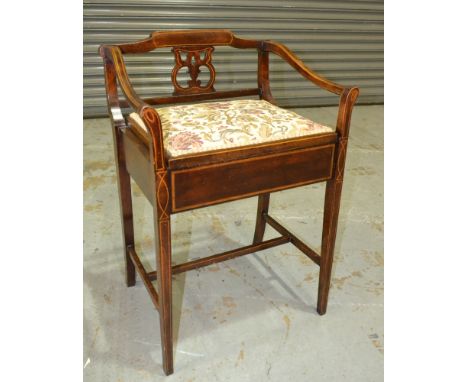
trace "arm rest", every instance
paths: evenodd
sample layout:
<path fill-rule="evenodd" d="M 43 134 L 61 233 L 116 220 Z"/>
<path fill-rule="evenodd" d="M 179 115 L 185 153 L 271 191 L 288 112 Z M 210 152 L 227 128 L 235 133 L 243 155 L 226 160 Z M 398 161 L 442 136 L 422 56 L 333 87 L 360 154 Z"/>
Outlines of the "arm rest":
<path fill-rule="evenodd" d="M 114 66 L 106 57 L 102 46 L 99 50 L 104 62 L 104 66 L 105 86 L 107 101 L 109 116 L 114 127 L 122 129 L 126 127 L 125 119 L 124 119 L 120 105 L 117 88 L 117 80 Z"/>
<path fill-rule="evenodd" d="M 130 82 L 123 59 L 121 50 L 115 46 L 101 46 L 99 50 L 100 54 L 104 61 L 106 70 L 106 88 L 108 95 L 108 100 L 112 118 L 118 118 L 119 122 L 119 127 L 127 127 L 121 112 L 117 91 L 117 79 L 123 94 L 131 107 L 136 111 L 143 121 L 151 137 L 152 146 L 151 144 L 153 163 L 157 169 L 161 169 L 165 167 L 165 162 L 163 145 L 162 141 L 163 137 L 161 124 L 159 116 L 155 109 L 145 102 L 138 96 Z"/>
<path fill-rule="evenodd" d="M 304 77 L 312 82 L 321 88 L 341 96 L 346 87 L 333 82 L 321 76 L 309 68 L 288 48 L 284 45 L 280 43 L 272 41 L 263 41 L 263 50 L 274 53 L 282 58 Z"/>
<path fill-rule="evenodd" d="M 149 106 L 137 95 L 132 86 L 129 79 L 123 59 L 122 55 L 119 48 L 114 46 L 101 46 L 99 50 L 101 56 L 104 60 L 105 64 L 107 64 L 111 67 L 115 74 L 117 78 L 124 96 L 127 100 L 130 105 L 135 111 L 139 112 L 139 110 L 145 106 Z"/>
<path fill-rule="evenodd" d="M 340 101 L 336 128 L 341 137 L 348 137 L 352 108 L 359 94 L 359 89 L 356 87 L 347 87 L 333 82 L 321 76 L 309 68 L 290 50 L 285 45 L 272 41 L 263 41 L 262 48 L 265 51 L 275 53 L 286 61 L 304 77 L 323 89 L 338 95 L 340 96 Z"/>

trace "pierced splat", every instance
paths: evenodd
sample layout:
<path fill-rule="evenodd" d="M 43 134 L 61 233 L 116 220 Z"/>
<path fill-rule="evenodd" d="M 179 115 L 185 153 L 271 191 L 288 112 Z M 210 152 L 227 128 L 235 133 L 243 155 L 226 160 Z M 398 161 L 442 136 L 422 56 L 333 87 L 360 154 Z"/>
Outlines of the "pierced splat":
<path fill-rule="evenodd" d="M 172 50 L 175 56 L 176 63 L 172 73 L 171 78 L 174 88 L 174 95 L 196 94 L 203 93 L 214 92 L 215 70 L 211 62 L 211 57 L 214 47 L 185 47 L 175 48 L 175 46 Z M 187 67 L 190 78 L 187 82 L 187 87 L 183 87 L 177 80 L 177 75 L 182 67 Z M 198 78 L 201 66 L 207 67 L 209 71 L 210 77 L 206 85 L 202 86 L 201 82 Z"/>

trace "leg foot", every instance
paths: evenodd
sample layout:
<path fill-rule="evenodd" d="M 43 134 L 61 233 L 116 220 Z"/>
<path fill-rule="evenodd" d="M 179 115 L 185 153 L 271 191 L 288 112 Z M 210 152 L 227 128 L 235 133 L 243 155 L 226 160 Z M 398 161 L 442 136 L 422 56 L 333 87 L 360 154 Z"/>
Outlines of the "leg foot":
<path fill-rule="evenodd" d="M 324 213 L 324 218 L 322 236 L 321 261 L 320 266 L 317 311 L 320 315 L 324 315 L 326 313 L 331 279 L 331 275 L 335 242 L 336 237 L 342 185 L 342 181 L 338 181 L 334 179 L 327 181 L 326 189 Z"/>
<path fill-rule="evenodd" d="M 173 374 L 173 346 L 172 323 L 172 278 L 171 255 L 171 233 L 170 222 L 169 218 L 167 220 L 159 221 L 157 225 L 158 227 L 159 244 L 157 244 L 157 264 L 158 276 L 157 280 L 160 306 L 159 310 L 161 339 L 163 359 L 163 368 L 166 375 Z"/>

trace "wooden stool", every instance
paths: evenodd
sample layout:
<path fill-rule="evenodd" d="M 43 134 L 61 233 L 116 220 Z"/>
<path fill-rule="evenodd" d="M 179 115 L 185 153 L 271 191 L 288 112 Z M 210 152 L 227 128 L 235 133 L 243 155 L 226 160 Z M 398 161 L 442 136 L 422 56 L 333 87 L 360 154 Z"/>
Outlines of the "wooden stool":
<path fill-rule="evenodd" d="M 172 295 L 171 275 L 205 266 L 286 243 L 292 243 L 320 267 L 317 312 L 322 315 L 326 313 L 351 114 L 360 90 L 355 87 L 348 88 L 331 82 L 312 71 L 283 45 L 275 42 L 240 39 L 227 30 L 190 30 L 152 33 L 148 39 L 127 44 L 101 46 L 99 50 L 104 62 L 105 78 L 109 114 L 113 131 L 123 232 L 127 286 L 135 286 L 135 272 L 139 274 L 156 308 L 159 312 L 164 372 L 168 375 L 173 373 Z M 170 214 L 248 197 L 259 195 L 255 230 L 252 244 L 238 249 L 172 266 Z M 276 107 L 269 86 L 269 52 L 279 55 L 304 77 L 320 87 L 338 95 L 340 99 L 336 130 L 309 120 L 290 111 Z M 270 192 L 316 183 L 326 180 L 326 189 L 321 251 L 320 256 L 268 214 Z M 142 53 L 171 46 L 176 59 L 171 78 L 175 89 L 172 96 L 141 99 L 134 90 L 128 77 L 123 59 L 123 54 Z M 258 86 L 250 89 L 219 91 L 214 89 L 215 73 L 212 58 L 215 46 L 228 46 L 241 49 L 255 49 L 258 53 Z M 142 264 L 135 250 L 130 177 L 134 179 L 153 206 L 155 234 L 157 270 L 148 272 Z M 154 109 L 151 105 L 173 104 L 258 95 L 259 100 L 232 100 L 221 102 L 174 106 Z M 278 231 L 280 237 L 263 241 L 266 223 Z M 181 68 L 187 68 L 190 79 L 185 87 L 178 82 L 177 75 Z M 210 78 L 205 85 L 198 78 L 202 65 L 209 70 Z M 124 118 L 121 107 L 130 107 L 135 111 Z M 157 280 L 158 293 L 151 282 Z M 119 87 L 125 99 L 119 98 Z"/>

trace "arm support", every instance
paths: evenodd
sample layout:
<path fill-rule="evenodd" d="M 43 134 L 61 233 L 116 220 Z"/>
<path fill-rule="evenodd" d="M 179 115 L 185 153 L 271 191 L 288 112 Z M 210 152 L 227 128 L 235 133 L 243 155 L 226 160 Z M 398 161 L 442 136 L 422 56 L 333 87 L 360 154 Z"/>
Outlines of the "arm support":
<path fill-rule="evenodd" d="M 120 49 L 114 46 L 101 46 L 99 50 L 100 54 L 104 61 L 106 76 L 106 89 L 110 113 L 114 121 L 118 121 L 117 126 L 121 128 L 127 127 L 125 121 L 122 115 L 118 98 L 117 85 L 117 79 L 124 96 L 131 107 L 137 112 L 144 122 L 151 136 L 153 164 L 157 170 L 165 168 L 165 162 L 163 144 L 163 137 L 161 124 L 159 116 L 156 110 L 143 101 L 136 93 L 131 84 L 129 79 Z"/>
<path fill-rule="evenodd" d="M 125 128 L 126 124 L 120 106 L 118 95 L 117 84 L 117 80 L 114 66 L 102 53 L 101 48 L 100 51 L 102 58 L 103 56 L 104 65 L 105 85 L 107 100 L 109 116 L 110 116 L 112 125 L 121 129 Z"/>
<path fill-rule="evenodd" d="M 340 103 L 336 128 L 341 137 L 348 137 L 352 108 L 359 94 L 359 89 L 356 87 L 346 87 L 333 82 L 321 76 L 309 68 L 290 50 L 282 44 L 271 41 L 262 41 L 262 50 L 266 52 L 273 52 L 282 58 L 292 66 L 298 72 L 304 77 L 323 89 L 338 95 L 340 96 Z"/>
<path fill-rule="evenodd" d="M 345 87 L 328 80 L 325 78 L 319 75 L 310 69 L 290 50 L 282 44 L 276 42 L 270 41 L 263 41 L 263 50 L 274 53 L 281 57 L 287 62 L 303 76 L 321 88 L 329 91 L 338 95 L 340 95 L 344 91 Z"/>

